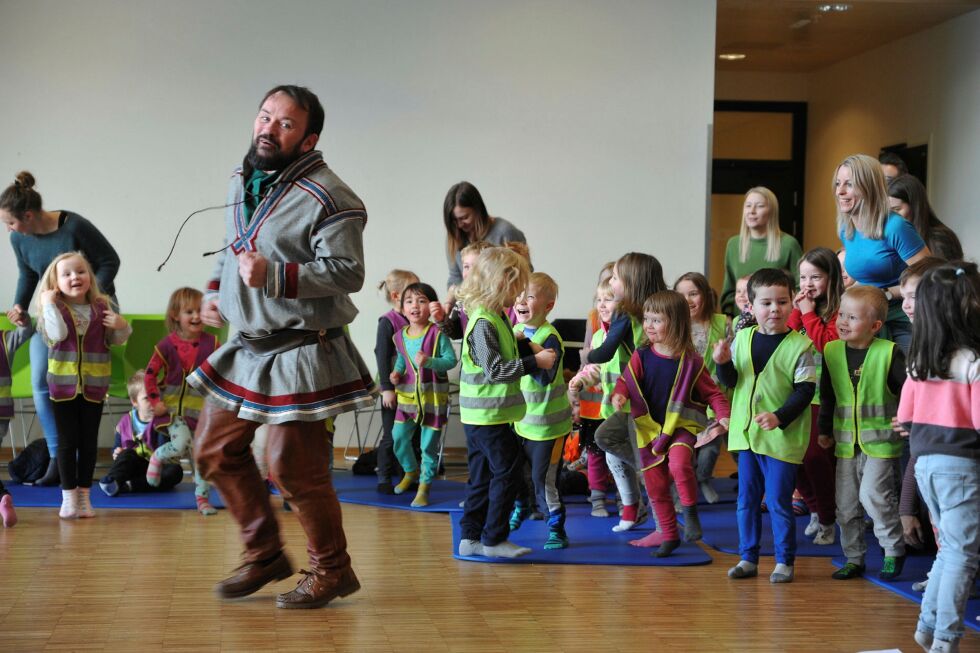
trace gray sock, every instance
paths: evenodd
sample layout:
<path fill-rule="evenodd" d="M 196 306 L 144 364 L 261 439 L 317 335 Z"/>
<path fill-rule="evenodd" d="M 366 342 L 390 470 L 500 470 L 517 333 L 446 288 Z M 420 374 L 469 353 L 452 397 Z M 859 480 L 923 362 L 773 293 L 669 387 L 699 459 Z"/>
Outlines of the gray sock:
<path fill-rule="evenodd" d="M 794 575 L 794 569 L 792 565 L 788 565 L 781 563 L 777 563 L 770 577 L 770 583 L 785 583 L 792 582 Z"/>
<path fill-rule="evenodd" d="M 702 539 L 702 529 L 699 518 L 697 505 L 691 506 L 682 506 L 682 513 L 684 520 L 684 533 L 683 538 L 685 542 L 693 542 Z"/>
<path fill-rule="evenodd" d="M 484 555 L 484 547 L 479 540 L 465 539 L 461 539 L 459 545 L 458 551 L 459 555 L 465 557 L 477 555 L 479 556 Z"/>
<path fill-rule="evenodd" d="M 482 545 L 484 556 L 497 558 L 515 558 L 533 552 L 530 548 L 519 546 L 506 540 L 498 544 L 492 546 Z"/>

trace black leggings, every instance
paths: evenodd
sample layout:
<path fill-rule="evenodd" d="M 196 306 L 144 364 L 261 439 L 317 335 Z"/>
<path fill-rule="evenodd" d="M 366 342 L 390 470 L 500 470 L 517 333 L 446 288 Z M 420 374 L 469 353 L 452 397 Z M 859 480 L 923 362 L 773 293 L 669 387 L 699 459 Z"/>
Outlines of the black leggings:
<path fill-rule="evenodd" d="M 103 408 L 103 402 L 94 403 L 80 396 L 68 401 L 53 401 L 52 405 L 58 432 L 57 460 L 62 489 L 69 490 L 78 487 L 91 488 L 98 450 L 98 434 Z"/>

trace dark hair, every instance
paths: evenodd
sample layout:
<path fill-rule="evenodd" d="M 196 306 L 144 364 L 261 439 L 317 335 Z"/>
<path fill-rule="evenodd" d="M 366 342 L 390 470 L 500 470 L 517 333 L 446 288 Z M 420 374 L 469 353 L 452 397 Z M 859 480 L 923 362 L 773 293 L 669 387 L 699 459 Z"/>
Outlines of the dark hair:
<path fill-rule="evenodd" d="M 893 152 L 886 151 L 881 153 L 878 158 L 879 164 L 884 165 L 891 165 L 896 167 L 899 171 L 900 176 L 910 173 L 907 165 L 903 159 Z"/>
<path fill-rule="evenodd" d="M 902 174 L 888 182 L 888 195 L 908 204 L 910 209 L 908 219 L 933 254 L 948 260 L 957 260 L 963 258 L 963 251 L 959 239 L 953 231 L 938 219 L 928 200 L 926 189 L 917 178 L 909 174 Z"/>
<path fill-rule="evenodd" d="M 0 209 L 8 211 L 17 221 L 22 220 L 26 211 L 40 212 L 42 208 L 42 199 L 39 193 L 34 189 L 35 179 L 29 171 L 22 171 L 17 174 L 13 183 L 6 188 L 0 196 Z"/>
<path fill-rule="evenodd" d="M 909 280 L 913 278 L 920 278 L 929 270 L 938 267 L 947 262 L 943 259 L 935 256 L 925 256 L 907 267 L 903 270 L 899 278 L 899 285 L 903 285 Z"/>
<path fill-rule="evenodd" d="M 808 251 L 801 257 L 800 262 L 806 261 L 824 272 L 827 276 L 827 288 L 823 298 L 818 298 L 815 303 L 817 307 L 820 318 L 825 322 L 833 318 L 840 308 L 840 300 L 844 290 L 841 266 L 836 253 L 825 247 L 817 247 Z"/>
<path fill-rule="evenodd" d="M 631 252 L 624 255 L 617 260 L 614 270 L 623 285 L 623 297 L 618 307 L 618 312 L 628 314 L 638 321 L 642 321 L 644 302 L 651 294 L 669 289 L 664 279 L 662 266 L 658 259 L 648 254 L 635 252 Z"/>
<path fill-rule="evenodd" d="M 324 110 L 316 94 L 305 87 L 293 85 L 279 85 L 267 92 L 260 103 L 260 108 L 268 98 L 280 92 L 288 96 L 301 108 L 308 113 L 308 120 L 304 137 L 315 133 L 318 137 L 322 131 L 324 120 Z"/>
<path fill-rule="evenodd" d="M 700 322 L 704 322 L 710 320 L 715 311 L 717 304 L 717 295 L 704 275 L 698 272 L 688 272 L 679 277 L 672 288 L 676 291 L 680 282 L 685 281 L 691 282 L 697 289 L 702 297 L 702 303 L 700 314 L 695 318 Z"/>
<path fill-rule="evenodd" d="M 489 214 L 479 190 L 472 184 L 466 181 L 461 181 L 450 188 L 445 197 L 443 211 L 444 222 L 447 233 L 447 254 L 452 257 L 471 241 L 483 240 L 489 228 Z M 458 228 L 453 212 L 456 206 L 473 209 L 476 213 L 478 218 L 475 231 L 470 238 Z"/>
<path fill-rule="evenodd" d="M 960 349 L 970 349 L 976 356 L 980 356 L 980 275 L 976 264 L 971 262 L 954 261 L 929 270 L 923 275 L 918 287 L 913 333 L 908 356 L 910 377 L 917 380 L 925 380 L 930 377 L 950 379 L 950 365 L 953 354 Z"/>
<path fill-rule="evenodd" d="M 424 296 L 431 302 L 438 301 L 438 297 L 436 291 L 428 284 L 420 282 L 416 282 L 405 286 L 401 293 L 400 308 L 404 308 L 404 303 L 407 295 L 411 293 Z"/>
<path fill-rule="evenodd" d="M 754 302 L 756 288 L 767 287 L 785 287 L 792 298 L 794 284 L 787 272 L 781 269 L 771 268 L 762 268 L 751 275 L 748 282 L 747 292 L 750 302 Z"/>

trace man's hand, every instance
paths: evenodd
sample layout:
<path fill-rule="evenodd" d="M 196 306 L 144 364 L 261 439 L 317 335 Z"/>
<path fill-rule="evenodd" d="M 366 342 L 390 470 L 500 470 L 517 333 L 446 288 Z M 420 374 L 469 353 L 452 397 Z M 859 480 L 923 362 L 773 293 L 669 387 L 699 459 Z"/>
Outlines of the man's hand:
<path fill-rule="evenodd" d="M 266 284 L 267 264 L 267 260 L 260 254 L 256 252 L 244 252 L 238 256 L 239 274 L 246 286 L 256 288 L 264 288 Z"/>
<path fill-rule="evenodd" d="M 773 412 L 764 412 L 757 415 L 752 419 L 763 429 L 766 430 L 772 430 L 778 427 L 779 421 Z"/>
<path fill-rule="evenodd" d="M 392 409 L 396 408 L 397 403 L 395 391 L 391 390 L 386 390 L 382 392 L 382 404 L 384 408 L 388 409 Z"/>
<path fill-rule="evenodd" d="M 202 302 L 200 313 L 200 316 L 203 323 L 214 328 L 221 328 L 223 325 L 223 321 L 220 313 L 218 309 L 218 302 L 214 300 L 206 300 Z"/>
<path fill-rule="evenodd" d="M 544 349 L 534 354 L 535 361 L 539 369 L 550 370 L 555 364 L 557 357 L 557 355 L 555 351 L 551 349 Z"/>
<path fill-rule="evenodd" d="M 19 327 L 25 326 L 30 322 L 27 314 L 19 304 L 17 304 L 7 311 L 7 317 L 13 324 Z"/>

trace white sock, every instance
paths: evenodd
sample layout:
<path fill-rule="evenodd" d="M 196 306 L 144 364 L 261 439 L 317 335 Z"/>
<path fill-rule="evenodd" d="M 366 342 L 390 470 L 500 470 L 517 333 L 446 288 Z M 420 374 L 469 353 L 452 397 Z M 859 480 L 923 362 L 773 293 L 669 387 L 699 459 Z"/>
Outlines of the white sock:
<path fill-rule="evenodd" d="M 627 531 L 631 529 L 636 525 L 635 521 L 626 520 L 620 519 L 619 523 L 615 526 L 611 527 L 613 532 L 622 532 Z"/>
<path fill-rule="evenodd" d="M 484 555 L 484 548 L 482 544 L 479 540 L 465 539 L 461 539 L 458 550 L 459 556 L 465 556 Z"/>
<path fill-rule="evenodd" d="M 519 546 L 506 540 L 496 545 L 492 546 L 483 545 L 483 554 L 488 557 L 505 558 L 514 558 L 531 553 L 533 551 L 529 548 Z"/>
<path fill-rule="evenodd" d="M 792 565 L 788 565 L 781 563 L 777 563 L 770 577 L 770 581 L 775 583 L 782 582 L 788 582 L 794 579 L 794 569 Z"/>

